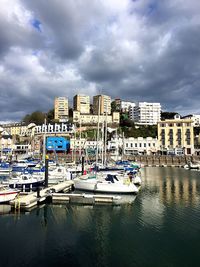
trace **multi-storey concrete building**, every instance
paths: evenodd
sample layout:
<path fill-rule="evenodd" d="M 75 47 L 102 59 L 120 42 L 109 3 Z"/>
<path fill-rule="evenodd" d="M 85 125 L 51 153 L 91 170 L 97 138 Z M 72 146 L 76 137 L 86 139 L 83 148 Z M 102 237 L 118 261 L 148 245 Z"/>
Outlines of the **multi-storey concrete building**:
<path fill-rule="evenodd" d="M 105 113 L 110 114 L 111 114 L 111 97 L 106 95 L 98 95 L 93 97 L 93 112 L 94 114 L 98 114 L 99 108 L 99 104 L 100 106 L 100 115 L 107 114 Z"/>
<path fill-rule="evenodd" d="M 68 99 L 65 97 L 56 97 L 54 103 L 54 108 L 55 112 L 54 119 L 56 120 L 63 121 L 67 121 L 68 119 L 69 112 L 68 105 Z"/>
<path fill-rule="evenodd" d="M 152 103 L 144 102 L 140 102 L 138 103 L 137 103 L 132 112 L 129 113 L 129 118 L 138 124 L 143 125 L 156 125 L 159 120 L 160 122 L 161 114 L 161 107 L 160 103 Z"/>
<path fill-rule="evenodd" d="M 128 112 L 130 107 L 134 108 L 136 104 L 134 102 L 122 101 L 121 102 L 121 111 L 124 112 Z"/>
<path fill-rule="evenodd" d="M 190 119 L 180 119 L 180 115 L 175 115 L 175 118 L 171 120 L 166 120 L 158 122 L 158 140 L 161 153 L 168 154 L 183 154 L 190 155 L 194 153 L 194 135 L 193 131 L 192 120 Z"/>
<path fill-rule="evenodd" d="M 90 97 L 85 95 L 75 95 L 73 99 L 74 106 L 74 110 L 78 111 L 82 114 L 89 114 L 90 112 Z"/>

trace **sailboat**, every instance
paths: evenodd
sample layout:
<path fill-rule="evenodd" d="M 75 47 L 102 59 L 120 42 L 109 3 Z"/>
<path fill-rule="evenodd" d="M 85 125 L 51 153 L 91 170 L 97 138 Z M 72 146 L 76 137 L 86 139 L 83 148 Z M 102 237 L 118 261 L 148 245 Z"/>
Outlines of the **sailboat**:
<path fill-rule="evenodd" d="M 92 175 L 83 175 L 78 178 L 74 178 L 74 185 L 75 189 L 80 190 L 96 192 L 109 193 L 117 193 L 122 194 L 126 193 L 131 194 L 138 193 L 139 189 L 136 186 L 133 181 L 131 181 L 128 177 L 123 179 L 116 174 L 106 174 L 102 173 L 104 174 Z"/>

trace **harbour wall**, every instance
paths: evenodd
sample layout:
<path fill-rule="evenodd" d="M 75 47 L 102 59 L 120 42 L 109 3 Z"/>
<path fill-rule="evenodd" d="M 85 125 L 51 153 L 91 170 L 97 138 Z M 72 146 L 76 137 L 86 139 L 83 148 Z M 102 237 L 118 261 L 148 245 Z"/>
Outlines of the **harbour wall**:
<path fill-rule="evenodd" d="M 177 166 L 182 167 L 189 162 L 200 162 L 200 156 L 181 156 L 161 155 L 140 155 L 142 156 L 137 155 L 137 156 L 130 155 L 128 156 L 124 156 L 123 159 L 125 160 L 129 160 L 138 162 L 144 165 L 145 166 Z M 77 162 L 81 162 L 81 157 L 78 155 L 75 157 L 70 154 L 58 154 L 57 157 L 57 161 L 60 163 L 76 161 Z M 96 159 L 94 155 L 92 156 L 88 156 L 89 161 L 95 161 Z M 107 157 L 108 161 L 113 159 L 113 156 L 108 154 Z M 49 155 L 51 159 L 55 159 L 53 155 Z M 116 156 L 114 160 L 117 160 Z M 121 157 L 117 158 L 121 160 Z"/>

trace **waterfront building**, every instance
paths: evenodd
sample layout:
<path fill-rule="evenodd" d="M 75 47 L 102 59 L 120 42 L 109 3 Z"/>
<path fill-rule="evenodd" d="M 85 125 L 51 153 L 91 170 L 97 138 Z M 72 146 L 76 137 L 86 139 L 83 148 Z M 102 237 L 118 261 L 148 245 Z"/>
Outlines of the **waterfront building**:
<path fill-rule="evenodd" d="M 180 115 L 176 114 L 174 118 L 170 120 L 166 120 L 158 122 L 158 136 L 159 148 L 162 154 L 174 154 L 181 155 L 185 154 L 186 155 L 190 155 L 194 153 L 194 136 L 192 122 L 194 122 L 190 119 L 182 119 L 181 120 Z"/>
<path fill-rule="evenodd" d="M 54 103 L 54 110 L 55 110 L 54 114 L 54 118 L 55 120 L 59 120 L 60 122 L 63 121 L 63 122 L 68 120 L 69 111 L 68 104 L 68 99 L 65 97 L 56 97 Z"/>
<path fill-rule="evenodd" d="M 13 148 L 13 139 L 12 135 L 11 135 L 7 132 L 5 130 L 1 132 L 0 141 L 0 149 L 2 156 L 3 154 L 7 154 L 11 152 L 12 152 Z"/>
<path fill-rule="evenodd" d="M 13 154 L 29 154 L 32 150 L 31 144 L 13 144 Z"/>
<path fill-rule="evenodd" d="M 129 112 L 129 107 L 135 107 L 136 104 L 134 102 L 122 101 L 121 102 L 121 111 L 124 112 Z"/>
<path fill-rule="evenodd" d="M 67 152 L 69 148 L 70 144 L 69 140 L 68 140 L 63 137 L 60 137 L 54 136 L 52 137 L 47 137 L 46 140 L 46 148 L 48 151 L 61 152 Z"/>
<path fill-rule="evenodd" d="M 116 124 L 118 125 L 120 121 L 120 117 L 119 112 L 113 112 L 112 115 L 98 115 L 100 116 L 93 114 L 80 114 L 80 112 L 78 111 L 73 111 L 73 123 L 81 123 L 81 125 L 97 125 L 99 118 L 99 123 L 104 123 L 102 122 L 107 121 L 108 124 Z"/>
<path fill-rule="evenodd" d="M 113 154 L 118 154 L 118 153 L 126 155 L 149 155 L 154 154 L 158 151 L 159 147 L 157 138 L 148 137 L 146 138 L 141 137 L 135 138 L 131 137 L 122 139 L 123 138 L 118 138 L 116 137 L 108 141 L 108 150 Z"/>
<path fill-rule="evenodd" d="M 97 95 L 93 97 L 93 114 L 97 115 L 98 114 L 99 106 L 99 102 L 100 104 L 100 115 L 106 114 L 106 112 L 109 116 L 111 113 L 111 97 L 106 95 Z"/>
<path fill-rule="evenodd" d="M 74 139 L 76 138 L 71 138 L 70 141 L 70 150 L 74 150 L 78 151 L 79 150 L 83 150 L 83 149 L 88 151 L 91 150 L 95 151 L 97 146 L 97 141 L 92 140 L 88 140 L 84 138 L 80 138 Z M 103 144 L 102 140 L 99 140 L 98 144 L 99 148 L 98 150 L 100 151 L 103 146 Z"/>
<path fill-rule="evenodd" d="M 142 102 L 138 102 L 135 106 L 133 110 L 129 114 L 129 118 L 135 122 L 136 124 L 143 125 L 156 125 L 159 120 L 160 122 L 161 116 L 161 107 L 160 103 L 154 103 Z"/>
<path fill-rule="evenodd" d="M 158 151 L 159 145 L 158 147 L 158 142 L 157 138 L 148 137 L 146 138 L 140 137 L 136 138 L 130 137 L 131 138 L 126 138 L 124 141 L 124 154 L 127 155 L 149 155 L 154 154 Z"/>
<path fill-rule="evenodd" d="M 75 95 L 73 99 L 74 106 L 74 110 L 78 111 L 82 114 L 89 114 L 90 112 L 90 97 L 85 95 Z"/>

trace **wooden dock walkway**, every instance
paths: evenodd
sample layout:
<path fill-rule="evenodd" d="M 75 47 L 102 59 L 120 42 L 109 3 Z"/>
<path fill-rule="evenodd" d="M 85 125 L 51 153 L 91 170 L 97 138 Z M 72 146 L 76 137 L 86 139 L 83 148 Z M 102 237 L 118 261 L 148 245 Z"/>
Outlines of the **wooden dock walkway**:
<path fill-rule="evenodd" d="M 16 209 L 25 210 L 30 209 L 42 202 L 46 200 L 47 197 L 52 195 L 52 193 L 65 192 L 69 192 L 72 187 L 74 183 L 72 180 L 70 180 L 54 185 L 53 185 L 47 188 L 45 188 L 39 191 L 39 194 L 38 192 L 34 192 L 26 195 L 21 195 L 17 196 L 14 200 L 10 202 L 12 208 Z"/>
<path fill-rule="evenodd" d="M 64 193 L 53 193 L 52 196 L 52 203 L 56 204 L 57 203 L 61 203 L 86 204 L 90 205 L 99 204 L 107 204 L 118 205 L 121 199 L 121 197 L 116 195 L 111 195 L 97 194 L 99 195 L 91 194 L 87 194 L 83 193 L 79 194 L 75 193 L 70 194 Z"/>

